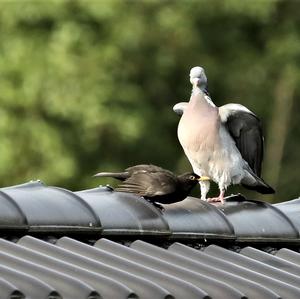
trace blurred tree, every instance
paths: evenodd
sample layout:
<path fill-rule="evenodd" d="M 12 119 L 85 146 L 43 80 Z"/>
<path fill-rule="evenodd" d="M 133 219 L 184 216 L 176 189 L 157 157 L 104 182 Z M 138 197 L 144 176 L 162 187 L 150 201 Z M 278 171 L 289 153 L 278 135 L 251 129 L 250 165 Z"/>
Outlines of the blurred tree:
<path fill-rule="evenodd" d="M 300 117 L 296 111 L 296 99 L 299 94 L 300 25 L 299 20 L 300 2 L 294 1 L 257 0 L 250 1 L 230 0 L 164 0 L 131 1 L 115 0 L 89 0 L 9 1 L 1 0 L 0 5 L 0 166 L 1 186 L 16 184 L 38 177 L 47 183 L 73 189 L 90 188 L 100 183 L 90 176 L 100 170 L 118 170 L 137 163 L 154 163 L 178 172 L 186 171 L 190 167 L 177 140 L 176 133 L 178 118 L 172 111 L 172 106 L 178 101 L 188 99 L 191 88 L 188 79 L 189 68 L 196 65 L 204 66 L 208 75 L 210 92 L 217 105 L 232 101 L 242 103 L 258 114 L 263 120 L 267 142 L 265 178 L 277 187 L 276 201 L 287 200 L 299 195 L 298 176 L 300 135 L 298 126 Z"/>

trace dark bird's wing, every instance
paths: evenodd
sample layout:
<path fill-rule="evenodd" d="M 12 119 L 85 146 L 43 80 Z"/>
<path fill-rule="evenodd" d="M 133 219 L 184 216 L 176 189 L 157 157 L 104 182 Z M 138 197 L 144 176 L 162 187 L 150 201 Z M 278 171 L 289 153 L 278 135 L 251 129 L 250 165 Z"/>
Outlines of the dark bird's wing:
<path fill-rule="evenodd" d="M 162 172 L 169 173 L 171 176 L 172 174 L 173 173 L 160 167 L 155 165 L 149 164 L 139 164 L 141 165 L 137 165 L 129 167 L 123 172 L 116 172 L 118 173 L 110 172 L 100 172 L 94 175 L 94 177 L 110 177 L 121 180 L 123 181 L 131 176 L 136 173 L 143 173 Z"/>
<path fill-rule="evenodd" d="M 134 193 L 144 197 L 149 198 L 167 195 L 172 193 L 176 191 L 177 184 L 177 180 L 175 176 L 171 173 L 165 171 L 163 172 L 136 172 L 122 183 L 115 189 L 117 191 Z"/>
<path fill-rule="evenodd" d="M 127 172 L 131 174 L 133 174 L 137 172 L 149 173 L 156 172 L 167 172 L 171 174 L 172 174 L 171 172 L 158 166 L 150 164 L 142 164 L 133 166 L 127 168 L 126 171 Z"/>
<path fill-rule="evenodd" d="M 237 147 L 240 152 L 242 157 L 248 164 L 254 173 L 260 178 L 261 173 L 261 169 L 263 157 L 263 135 L 262 130 L 261 123 L 257 116 L 245 107 L 239 104 L 228 104 L 223 106 L 219 107 L 219 112 L 222 123 L 225 125 L 235 142 Z"/>

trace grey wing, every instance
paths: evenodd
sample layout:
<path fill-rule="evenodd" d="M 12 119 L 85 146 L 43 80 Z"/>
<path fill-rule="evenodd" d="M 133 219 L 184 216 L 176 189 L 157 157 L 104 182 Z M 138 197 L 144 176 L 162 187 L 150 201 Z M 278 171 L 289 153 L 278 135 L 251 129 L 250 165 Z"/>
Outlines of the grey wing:
<path fill-rule="evenodd" d="M 168 194 L 173 192 L 176 190 L 176 186 L 174 183 L 174 176 L 169 174 L 165 172 L 161 173 L 160 172 L 148 173 L 143 173 L 139 172 L 141 173 L 136 173 L 131 176 L 118 186 L 115 190 L 117 191 L 134 193 L 145 197 L 149 197 L 160 196 Z"/>
<path fill-rule="evenodd" d="M 176 104 L 173 107 L 173 111 L 177 114 L 181 116 L 183 113 L 185 109 L 188 104 L 188 102 L 180 102 Z"/>
<path fill-rule="evenodd" d="M 245 107 L 239 104 L 229 104 L 219 107 L 219 112 L 222 123 L 225 125 L 235 142 L 237 147 L 240 152 L 242 157 L 248 164 L 256 175 L 260 177 L 262 164 L 264 147 L 263 142 L 263 135 L 262 130 L 261 123 L 257 116 L 252 112 Z"/>

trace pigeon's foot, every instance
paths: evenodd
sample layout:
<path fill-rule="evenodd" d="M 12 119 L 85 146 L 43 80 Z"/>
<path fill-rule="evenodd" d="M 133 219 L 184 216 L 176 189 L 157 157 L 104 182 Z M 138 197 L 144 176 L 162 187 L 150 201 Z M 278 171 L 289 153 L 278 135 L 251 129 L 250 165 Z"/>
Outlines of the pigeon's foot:
<path fill-rule="evenodd" d="M 224 199 L 225 191 L 221 191 L 219 196 L 218 197 L 208 198 L 207 197 L 207 202 L 211 203 L 216 202 L 221 202 L 221 204 L 224 204 L 225 202 L 225 197 Z"/>
<path fill-rule="evenodd" d="M 212 203 L 221 202 L 223 204 L 225 203 L 225 199 L 220 197 L 215 197 L 211 198 L 207 198 L 206 200 L 208 203 Z"/>

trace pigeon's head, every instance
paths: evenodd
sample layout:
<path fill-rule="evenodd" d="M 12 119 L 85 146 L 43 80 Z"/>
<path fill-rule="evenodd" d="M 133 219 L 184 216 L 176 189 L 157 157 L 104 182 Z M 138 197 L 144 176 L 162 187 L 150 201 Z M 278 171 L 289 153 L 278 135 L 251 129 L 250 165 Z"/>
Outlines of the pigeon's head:
<path fill-rule="evenodd" d="M 190 81 L 193 86 L 197 86 L 198 87 L 202 90 L 205 90 L 207 86 L 207 77 L 206 77 L 204 69 L 202 67 L 196 66 L 197 67 L 193 67 L 190 71 Z"/>
<path fill-rule="evenodd" d="M 181 184 L 183 189 L 187 192 L 191 191 L 197 184 L 199 181 L 203 181 L 210 180 L 210 178 L 208 177 L 203 176 L 201 177 L 198 175 L 192 172 L 188 173 L 185 173 L 181 175 L 178 176 L 178 179 Z"/>

